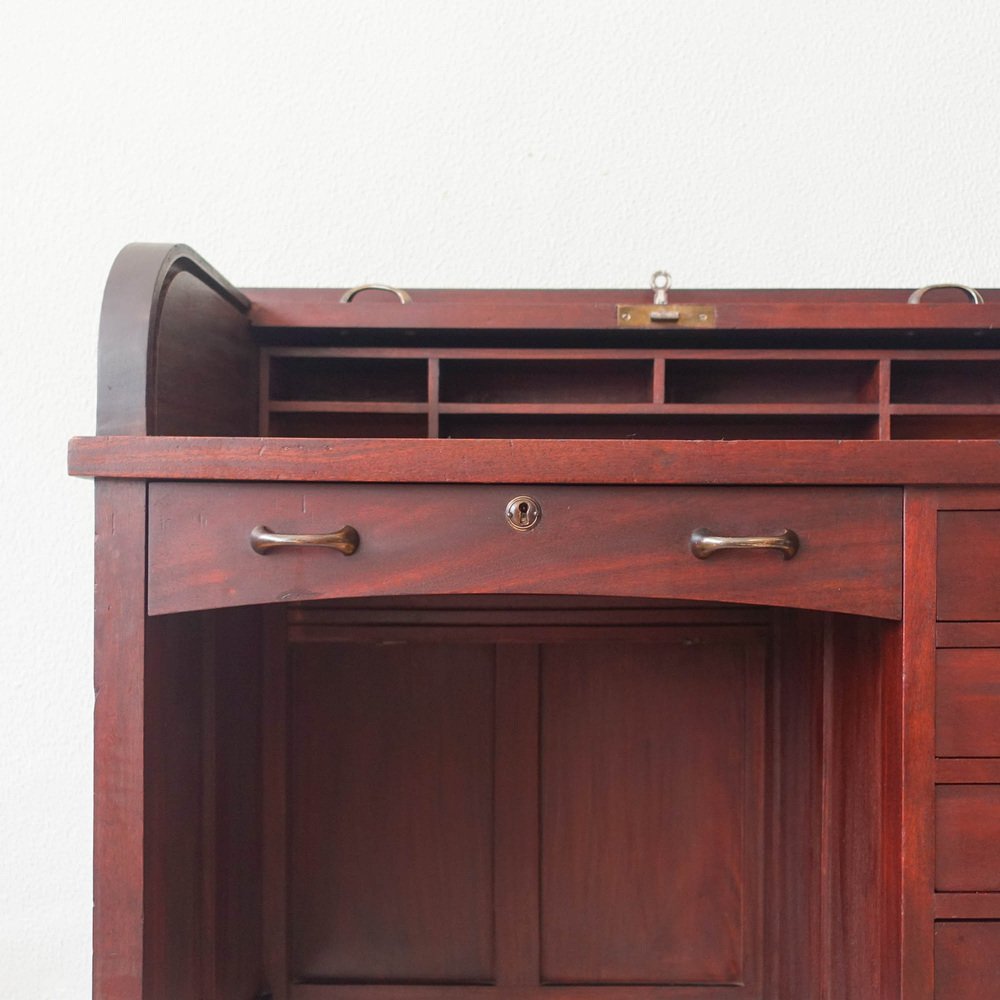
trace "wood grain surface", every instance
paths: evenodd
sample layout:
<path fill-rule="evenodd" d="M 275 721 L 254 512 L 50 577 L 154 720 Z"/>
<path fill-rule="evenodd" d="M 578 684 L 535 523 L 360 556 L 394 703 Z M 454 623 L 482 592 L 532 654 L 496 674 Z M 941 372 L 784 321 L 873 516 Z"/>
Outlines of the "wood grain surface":
<path fill-rule="evenodd" d="M 759 978 L 761 813 L 763 781 L 762 720 L 762 648 L 734 643 L 667 647 L 645 643 L 631 645 L 596 641 L 585 645 L 556 645 L 542 649 L 542 978 L 545 983 L 746 985 L 752 988 Z"/>
<path fill-rule="evenodd" d="M 1000 996 L 1000 922 L 959 921 L 955 922 L 939 922 L 936 929 L 935 944 L 936 971 L 934 1000 L 988 1000 Z"/>
<path fill-rule="evenodd" d="M 476 292 L 415 290 L 412 303 L 403 307 L 390 293 L 369 293 L 348 304 L 340 303 L 342 289 L 247 289 L 255 327 L 404 327 L 416 329 L 460 329 L 467 331 L 498 329 L 541 329 L 606 330 L 617 328 L 617 304 L 650 304 L 650 290 L 571 291 L 481 290 Z M 688 290 L 670 293 L 671 302 L 717 305 L 717 330 L 789 329 L 807 337 L 810 330 L 872 331 L 946 328 L 991 329 L 1000 325 L 1000 306 L 992 299 L 980 307 L 961 300 L 961 293 L 943 293 L 953 301 L 932 301 L 930 297 L 917 307 L 906 302 L 908 291 L 860 292 L 856 290 L 760 291 Z"/>
<path fill-rule="evenodd" d="M 1000 576 L 995 568 L 1000 564 L 1000 511 L 974 511 L 946 510 L 939 515 L 938 589 L 937 618 L 944 621 L 1000 620 Z"/>
<path fill-rule="evenodd" d="M 962 891 L 975 892 L 1000 890 L 1000 785 L 938 785 L 936 791 L 936 888 L 941 891 Z"/>
<path fill-rule="evenodd" d="M 1000 441 L 574 441 L 570 447 L 558 440 L 455 440 L 162 437 L 73 438 L 69 448 L 70 474 L 103 478 L 385 482 L 503 482 L 643 484 L 811 484 L 820 485 L 995 484 L 1000 463 Z"/>
<path fill-rule="evenodd" d="M 936 735 L 937 755 L 944 757 L 1000 757 L 1000 649 L 941 649 L 937 657 Z"/>
<path fill-rule="evenodd" d="M 238 604 L 383 594 L 528 593 L 681 598 L 813 608 L 896 618 L 901 606 L 901 493 L 897 490 L 758 488 L 752 491 L 699 488 L 523 486 L 515 492 L 535 495 L 543 513 L 536 529 L 523 532 L 512 530 L 503 513 L 514 492 L 495 486 L 151 484 L 149 613 Z M 349 557 L 324 549 L 280 549 L 262 557 L 250 548 L 249 533 L 258 524 L 279 532 L 323 533 L 337 530 L 350 523 L 362 537 L 357 553 Z M 799 554 L 787 561 L 774 551 L 724 551 L 702 561 L 691 556 L 690 538 L 696 527 L 727 535 L 776 535 L 791 527 L 802 539 Z"/>

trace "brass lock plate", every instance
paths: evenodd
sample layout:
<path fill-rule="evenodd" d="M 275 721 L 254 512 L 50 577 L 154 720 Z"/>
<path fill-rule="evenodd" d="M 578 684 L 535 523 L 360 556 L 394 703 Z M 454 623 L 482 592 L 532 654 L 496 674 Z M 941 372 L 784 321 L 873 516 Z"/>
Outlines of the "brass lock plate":
<path fill-rule="evenodd" d="M 633 328 L 654 329 L 658 328 L 715 329 L 717 320 L 715 305 L 681 304 L 671 303 L 667 304 L 617 305 L 617 328 Z"/>
<path fill-rule="evenodd" d="M 519 531 L 528 531 L 536 526 L 541 516 L 541 509 L 537 500 L 529 496 L 519 496 L 510 500 L 506 507 L 505 516 L 510 526 Z"/>

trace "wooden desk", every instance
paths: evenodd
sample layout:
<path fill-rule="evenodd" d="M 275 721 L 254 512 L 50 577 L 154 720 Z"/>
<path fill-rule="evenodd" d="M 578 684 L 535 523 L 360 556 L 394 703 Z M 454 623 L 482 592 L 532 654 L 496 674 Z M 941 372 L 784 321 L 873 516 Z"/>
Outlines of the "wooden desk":
<path fill-rule="evenodd" d="M 719 1000 L 723 998 L 957 1000 L 1000 995 L 1000 293 L 977 305 L 948 290 L 912 306 L 898 290 L 672 293 L 684 320 L 643 320 L 648 291 L 415 291 L 407 304 L 390 291 L 236 290 L 186 247 L 126 247 L 112 269 L 102 315 L 98 436 L 71 442 L 70 472 L 97 479 L 95 995 L 100 1000 L 468 1000 Z"/>

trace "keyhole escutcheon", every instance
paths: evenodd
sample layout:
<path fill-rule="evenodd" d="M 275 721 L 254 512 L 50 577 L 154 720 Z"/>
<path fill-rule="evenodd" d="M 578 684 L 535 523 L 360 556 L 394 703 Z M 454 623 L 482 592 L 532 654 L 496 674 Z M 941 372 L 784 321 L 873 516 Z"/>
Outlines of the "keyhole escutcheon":
<path fill-rule="evenodd" d="M 536 526 L 540 518 L 541 510 L 538 501 L 529 496 L 518 496 L 509 501 L 506 508 L 506 518 L 511 527 L 520 531 L 530 530 Z"/>

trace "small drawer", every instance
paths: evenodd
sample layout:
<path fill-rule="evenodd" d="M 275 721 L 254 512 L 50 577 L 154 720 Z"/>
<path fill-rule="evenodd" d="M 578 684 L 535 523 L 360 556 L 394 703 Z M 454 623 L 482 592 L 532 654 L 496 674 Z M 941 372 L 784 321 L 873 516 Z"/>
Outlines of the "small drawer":
<path fill-rule="evenodd" d="M 935 1000 L 989 1000 L 1000 996 L 1000 922 L 991 921 L 938 922 L 935 928 Z"/>
<path fill-rule="evenodd" d="M 901 596 L 901 494 L 898 489 L 652 487 L 435 485 L 155 483 L 150 485 L 148 606 L 151 614 L 242 604 L 380 595 L 505 593 L 675 598 L 784 606 L 899 618 Z M 250 547 L 250 530 L 261 525 L 273 532 L 304 534 L 336 532 L 347 524 L 357 530 L 361 542 L 352 556 L 321 548 L 285 547 L 261 556 Z M 692 554 L 692 534 L 699 528 L 721 536 L 776 536 L 789 529 L 798 535 L 798 553 L 786 559 L 781 551 L 725 549 L 700 560 Z M 537 525 L 530 530 L 514 530 L 506 517 L 507 504 L 520 493 L 532 497 L 541 510 Z"/>
<path fill-rule="evenodd" d="M 938 651 L 936 679 L 936 754 L 941 757 L 1000 757 L 1000 649 L 984 648 L 980 649 L 943 649 Z"/>
<path fill-rule="evenodd" d="M 1000 891 L 1000 785 L 945 784 L 936 786 L 936 889 L 948 892 L 979 892 Z"/>
<path fill-rule="evenodd" d="M 1000 511 L 942 511 L 939 515 L 938 527 L 937 618 L 943 621 L 985 621 L 1000 620 Z"/>

